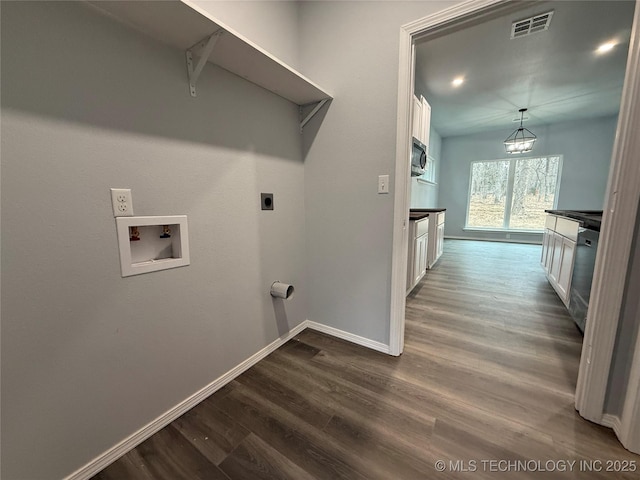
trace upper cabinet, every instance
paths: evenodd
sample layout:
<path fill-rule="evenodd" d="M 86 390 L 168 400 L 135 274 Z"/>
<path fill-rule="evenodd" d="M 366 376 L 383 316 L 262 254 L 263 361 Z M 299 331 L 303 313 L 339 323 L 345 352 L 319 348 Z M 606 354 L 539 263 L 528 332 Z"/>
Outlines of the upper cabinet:
<path fill-rule="evenodd" d="M 412 132 L 412 136 L 417 139 L 421 141 L 422 135 L 422 105 L 421 101 L 418 97 L 414 95 L 413 98 L 413 109 Z"/>
<path fill-rule="evenodd" d="M 431 117 L 431 107 L 423 96 L 419 98 L 414 95 L 413 98 L 413 112 L 412 135 L 427 147 L 427 153 L 429 153 L 430 119 Z"/>
<path fill-rule="evenodd" d="M 421 124 L 421 142 L 427 146 L 427 154 L 431 153 L 431 150 L 429 142 L 430 140 L 430 127 L 431 111 L 431 107 L 423 96 L 421 96 L 421 117 L 422 115 Z"/>
<path fill-rule="evenodd" d="M 165 44 L 173 46 L 185 51 L 189 82 L 185 86 L 190 92 L 192 96 L 196 96 L 196 82 L 206 62 L 213 63 L 300 106 L 323 103 L 332 98 L 330 94 L 313 82 L 257 45 L 217 20 L 201 8 L 187 1 L 172 0 L 159 2 L 135 1 L 88 1 L 95 8 L 147 34 Z"/>

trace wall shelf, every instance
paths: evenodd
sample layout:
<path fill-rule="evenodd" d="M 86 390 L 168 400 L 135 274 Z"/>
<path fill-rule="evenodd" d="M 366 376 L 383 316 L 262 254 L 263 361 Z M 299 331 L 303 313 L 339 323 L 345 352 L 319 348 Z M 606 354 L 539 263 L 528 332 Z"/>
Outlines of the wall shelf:
<path fill-rule="evenodd" d="M 327 92 L 307 78 L 260 47 L 217 20 L 200 7 L 188 1 L 171 0 L 158 2 L 136 1 L 87 1 L 90 5 L 132 27 L 147 34 L 165 44 L 176 47 L 195 57 L 204 52 L 208 39 L 215 34 L 216 38 L 215 44 L 206 57 L 206 61 L 210 62 L 274 93 L 300 106 L 319 103 L 332 97 Z M 195 84 L 190 74 L 185 87 L 195 96 Z"/>

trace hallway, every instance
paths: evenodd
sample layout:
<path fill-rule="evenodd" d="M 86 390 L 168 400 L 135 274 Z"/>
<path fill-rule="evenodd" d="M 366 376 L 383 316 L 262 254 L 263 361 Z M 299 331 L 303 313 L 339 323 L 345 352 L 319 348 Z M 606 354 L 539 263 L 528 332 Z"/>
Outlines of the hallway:
<path fill-rule="evenodd" d="M 572 407 L 582 338 L 539 267 L 540 246 L 447 240 L 442 259 L 407 299 L 406 345 L 403 356 L 394 358 L 308 329 L 103 471 L 95 479 L 273 479 L 334 479 L 527 478 L 638 478 L 636 473 L 586 472 L 579 470 L 580 461 L 600 461 L 604 471 L 608 460 L 638 461 L 638 457 L 624 450 L 610 430 L 582 420 Z M 535 461 L 545 469 L 545 461 L 574 462 L 572 471 L 560 472 L 521 470 L 502 471 L 489 460 Z M 445 460 L 445 471 L 439 474 L 436 461 Z M 459 467 L 475 470 L 453 472 L 456 461 Z"/>

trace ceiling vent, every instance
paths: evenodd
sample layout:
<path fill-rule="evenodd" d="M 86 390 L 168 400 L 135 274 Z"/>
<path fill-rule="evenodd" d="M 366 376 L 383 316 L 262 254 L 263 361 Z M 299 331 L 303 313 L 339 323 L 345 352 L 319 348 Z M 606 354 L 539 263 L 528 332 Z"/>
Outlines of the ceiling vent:
<path fill-rule="evenodd" d="M 511 39 L 527 36 L 539 32 L 548 30 L 553 13 L 553 10 L 545 13 L 540 14 L 521 20 L 513 22 L 511 30 Z"/>

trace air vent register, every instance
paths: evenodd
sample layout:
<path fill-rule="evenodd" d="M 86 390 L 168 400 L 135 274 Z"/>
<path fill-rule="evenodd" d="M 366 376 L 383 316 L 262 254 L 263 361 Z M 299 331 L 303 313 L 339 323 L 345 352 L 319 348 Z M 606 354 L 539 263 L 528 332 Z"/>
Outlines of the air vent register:
<path fill-rule="evenodd" d="M 553 13 L 553 10 L 545 13 L 540 14 L 521 20 L 513 22 L 511 30 L 511 39 L 523 37 L 536 33 L 548 30 Z"/>

